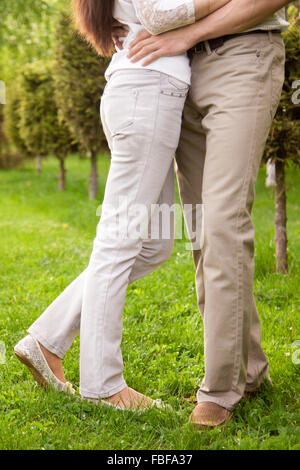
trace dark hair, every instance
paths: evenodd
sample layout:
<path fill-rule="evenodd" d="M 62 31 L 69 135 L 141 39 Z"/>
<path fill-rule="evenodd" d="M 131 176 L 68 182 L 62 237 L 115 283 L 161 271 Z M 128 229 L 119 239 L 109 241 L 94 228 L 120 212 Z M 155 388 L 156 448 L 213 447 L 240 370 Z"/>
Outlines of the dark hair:
<path fill-rule="evenodd" d="M 103 56 L 107 55 L 111 55 L 112 49 L 112 37 L 113 11 L 113 0 L 73 0 L 74 13 L 76 26 L 85 39 L 92 44 L 99 54 Z"/>

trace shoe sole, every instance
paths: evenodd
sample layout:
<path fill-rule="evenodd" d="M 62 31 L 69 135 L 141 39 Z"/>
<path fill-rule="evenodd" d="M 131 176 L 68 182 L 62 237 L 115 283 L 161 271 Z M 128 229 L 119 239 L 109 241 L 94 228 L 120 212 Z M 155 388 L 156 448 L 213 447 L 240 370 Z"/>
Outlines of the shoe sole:
<path fill-rule="evenodd" d="M 82 397 L 83 400 L 87 400 L 89 402 L 93 403 L 98 406 L 110 407 L 117 411 L 128 412 L 136 413 L 137 414 L 141 414 L 149 410 L 150 409 L 168 409 L 169 411 L 173 411 L 173 409 L 169 406 L 171 405 L 165 405 L 161 407 L 155 405 L 144 408 L 123 408 L 115 404 L 104 399 L 91 399 L 84 397 Z"/>
<path fill-rule="evenodd" d="M 107 401 L 103 399 L 101 399 L 99 400 L 94 402 L 96 405 L 111 408 L 117 411 L 128 412 L 139 414 L 141 414 L 151 409 L 155 408 L 154 406 L 150 407 L 142 408 L 127 408 L 125 407 L 123 408 L 113 403 Z"/>
<path fill-rule="evenodd" d="M 40 373 L 32 364 L 25 355 L 20 352 L 16 350 L 14 350 L 15 355 L 19 361 L 25 365 L 27 367 L 37 383 L 42 387 L 44 388 L 48 388 L 49 384 L 46 380 Z"/>
<path fill-rule="evenodd" d="M 195 429 L 200 430 L 198 431 L 205 430 L 210 430 L 216 427 L 225 427 L 227 423 L 231 421 L 232 420 L 232 416 L 230 416 L 220 423 L 216 424 L 207 424 L 197 423 L 190 421 L 189 422 L 190 425 Z"/>

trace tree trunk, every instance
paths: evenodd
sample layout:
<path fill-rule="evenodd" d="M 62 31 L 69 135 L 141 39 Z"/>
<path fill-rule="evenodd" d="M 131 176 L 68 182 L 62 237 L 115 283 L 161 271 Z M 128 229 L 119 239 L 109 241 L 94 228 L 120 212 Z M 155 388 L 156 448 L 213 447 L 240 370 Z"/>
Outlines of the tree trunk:
<path fill-rule="evenodd" d="M 59 158 L 60 163 L 60 167 L 59 182 L 59 189 L 60 191 L 64 191 L 65 189 L 65 177 L 66 173 L 65 166 L 65 159 L 62 157 Z"/>
<path fill-rule="evenodd" d="M 36 174 L 39 175 L 40 175 L 42 168 L 42 160 L 40 155 L 37 155 L 36 158 Z"/>
<path fill-rule="evenodd" d="M 278 273 L 286 274 L 288 270 L 287 236 L 287 225 L 286 202 L 285 170 L 285 162 L 276 159 L 275 165 L 276 169 L 276 177 L 275 200 L 275 235 L 276 257 L 276 268 Z"/>
<path fill-rule="evenodd" d="M 98 181 L 97 162 L 97 154 L 94 150 L 91 153 L 91 164 L 90 183 L 89 196 L 91 200 L 96 199 L 98 192 Z"/>

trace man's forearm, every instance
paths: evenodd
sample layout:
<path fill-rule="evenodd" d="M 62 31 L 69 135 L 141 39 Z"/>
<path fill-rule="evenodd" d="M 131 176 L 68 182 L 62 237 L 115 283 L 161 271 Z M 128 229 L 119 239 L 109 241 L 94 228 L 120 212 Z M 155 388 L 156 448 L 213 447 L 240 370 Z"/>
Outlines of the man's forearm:
<path fill-rule="evenodd" d="M 220 9 L 203 19 L 188 27 L 189 33 L 193 36 L 192 40 L 194 44 L 200 41 L 214 38 L 229 34 L 237 33 L 251 28 L 260 23 L 284 6 L 291 2 L 288 0 L 232 0 L 232 1 Z"/>

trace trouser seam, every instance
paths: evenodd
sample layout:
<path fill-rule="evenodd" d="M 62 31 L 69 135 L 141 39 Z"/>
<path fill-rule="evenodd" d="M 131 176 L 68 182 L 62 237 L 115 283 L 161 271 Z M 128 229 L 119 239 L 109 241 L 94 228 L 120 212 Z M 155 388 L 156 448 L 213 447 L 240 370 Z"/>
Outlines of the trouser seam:
<path fill-rule="evenodd" d="M 235 326 L 235 353 L 233 373 L 232 384 L 232 390 L 238 392 L 237 388 L 238 382 L 241 359 L 241 351 L 239 347 L 241 331 L 243 328 L 243 321 L 242 317 L 243 309 L 243 302 L 242 275 L 243 267 L 241 241 L 237 241 L 237 293 L 236 310 L 237 308 Z M 247 203 L 247 191 L 251 177 L 251 169 L 253 169 L 253 161 L 255 150 L 255 139 L 258 123 L 258 105 L 262 98 L 263 79 L 259 79 L 260 85 L 257 97 L 257 103 L 255 121 L 253 128 L 252 144 L 246 173 L 244 178 L 236 221 L 235 225 L 237 234 L 240 233 L 239 221 L 243 205 L 243 201 Z M 257 67 L 260 66 L 258 62 Z"/>

